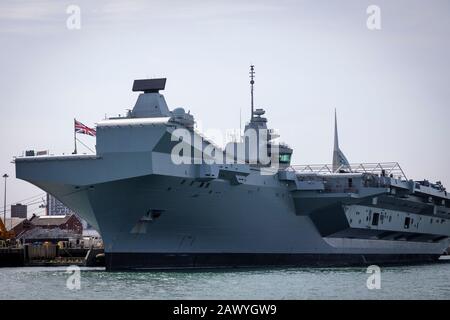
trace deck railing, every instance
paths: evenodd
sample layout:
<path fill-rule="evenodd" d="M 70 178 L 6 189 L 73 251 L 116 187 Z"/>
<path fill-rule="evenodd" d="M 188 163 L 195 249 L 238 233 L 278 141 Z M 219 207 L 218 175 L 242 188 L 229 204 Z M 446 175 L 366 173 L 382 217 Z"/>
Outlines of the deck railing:
<path fill-rule="evenodd" d="M 299 173 L 309 173 L 328 174 L 351 173 L 366 173 L 389 177 L 398 178 L 402 180 L 407 180 L 405 173 L 397 162 L 387 162 L 385 163 L 361 163 L 345 165 L 342 165 L 335 170 L 333 170 L 332 165 L 328 164 L 321 164 L 299 165 L 292 165 L 289 169 Z"/>

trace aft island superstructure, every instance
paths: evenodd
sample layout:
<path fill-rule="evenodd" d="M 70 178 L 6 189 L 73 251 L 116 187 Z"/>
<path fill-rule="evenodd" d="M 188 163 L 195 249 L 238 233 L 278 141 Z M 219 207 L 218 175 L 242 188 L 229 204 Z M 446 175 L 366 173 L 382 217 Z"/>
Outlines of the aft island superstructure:
<path fill-rule="evenodd" d="M 450 199 L 442 184 L 408 179 L 397 163 L 350 164 L 339 148 L 336 131 L 332 165 L 291 166 L 292 147 L 277 142 L 278 133 L 268 128 L 264 110 L 253 106 L 253 67 L 251 73 L 252 98 L 251 115 L 243 137 L 223 150 L 201 135 L 194 127 L 194 117 L 182 108 L 169 109 L 163 96 L 159 91 L 165 88 L 166 79 L 147 79 L 134 81 L 133 91 L 141 92 L 133 109 L 125 117 L 103 120 L 97 124 L 96 153 L 92 155 L 42 156 L 19 157 L 15 159 L 17 178 L 25 180 L 50 193 L 85 219 L 100 232 L 104 240 L 107 270 L 133 270 L 187 268 L 292 266 L 336 266 L 425 262 L 437 260 L 449 246 L 450 226 Z M 245 142 L 253 137 L 254 146 Z M 225 150 L 232 150 L 230 157 Z"/>

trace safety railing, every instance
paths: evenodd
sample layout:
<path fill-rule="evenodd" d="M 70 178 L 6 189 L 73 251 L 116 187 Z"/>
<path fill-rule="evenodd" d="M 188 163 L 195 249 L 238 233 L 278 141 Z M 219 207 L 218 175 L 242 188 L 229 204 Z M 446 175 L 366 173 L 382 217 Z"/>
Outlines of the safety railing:
<path fill-rule="evenodd" d="M 341 165 L 333 170 L 333 166 L 329 164 L 321 164 L 299 165 L 294 165 L 290 166 L 288 170 L 292 170 L 298 173 L 307 173 L 328 174 L 361 173 L 367 173 L 376 175 L 389 177 L 398 178 L 402 180 L 407 180 L 405 173 L 397 162 L 387 162 L 385 163 L 361 163 L 345 165 Z"/>

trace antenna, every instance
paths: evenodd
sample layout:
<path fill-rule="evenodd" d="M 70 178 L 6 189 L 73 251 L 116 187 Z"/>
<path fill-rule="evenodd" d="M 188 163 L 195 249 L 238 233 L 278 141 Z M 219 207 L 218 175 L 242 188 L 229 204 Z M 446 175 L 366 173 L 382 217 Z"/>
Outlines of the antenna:
<path fill-rule="evenodd" d="M 255 73 L 254 69 L 254 65 L 251 65 L 250 68 L 250 76 L 251 82 L 250 80 L 251 88 L 251 121 L 253 120 L 254 110 L 254 94 L 253 96 L 254 88 L 254 83 L 255 83 L 254 79 Z"/>

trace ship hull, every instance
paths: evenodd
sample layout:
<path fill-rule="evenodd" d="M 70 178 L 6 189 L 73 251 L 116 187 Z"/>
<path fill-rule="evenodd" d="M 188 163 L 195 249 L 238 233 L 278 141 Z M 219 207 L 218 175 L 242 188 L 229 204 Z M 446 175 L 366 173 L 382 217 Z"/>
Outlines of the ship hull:
<path fill-rule="evenodd" d="M 243 267 L 324 267 L 357 266 L 376 264 L 381 265 L 426 263 L 436 261 L 449 245 L 445 241 L 431 242 L 403 241 L 323 237 L 309 216 L 296 214 L 294 202 L 288 191 L 274 184 L 270 186 L 271 177 L 263 177 L 255 174 L 255 179 L 264 179 L 266 183 L 249 179 L 249 184 L 234 186 L 227 181 L 218 179 L 207 185 L 197 180 L 157 175 L 151 175 L 92 185 L 69 193 L 70 186 L 40 185 L 44 190 L 48 189 L 76 211 L 93 213 L 105 245 L 106 267 L 108 271 L 131 270 L 228 268 Z"/>
<path fill-rule="evenodd" d="M 323 234 L 309 214 L 299 214 L 300 200 L 295 200 L 285 184 L 272 175 L 263 175 L 253 170 L 243 184 L 233 184 L 227 179 L 218 178 L 206 181 L 188 175 L 184 177 L 164 174 L 149 174 L 126 177 L 127 171 L 140 169 L 111 162 L 106 156 L 101 159 L 80 159 L 80 172 L 85 172 L 91 167 L 93 173 L 83 175 L 67 169 L 64 161 L 28 161 L 16 162 L 17 176 L 34 184 L 53 195 L 96 227 L 102 236 L 105 247 L 106 268 L 110 271 L 124 270 L 214 268 L 253 267 L 329 267 L 365 265 L 409 264 L 435 261 L 448 247 L 448 238 L 437 241 L 417 241 L 346 237 Z M 117 173 L 117 179 L 101 182 L 102 171 Z M 342 213 L 331 209 L 323 214 L 331 218 Z M 75 167 L 79 160 L 70 160 Z M 369 233 L 370 229 L 359 229 Z M 126 163 L 132 162 L 127 158 Z"/>
<path fill-rule="evenodd" d="M 106 253 L 106 269 L 109 271 L 134 271 L 157 270 L 200 269 L 250 268 L 291 267 L 312 267 L 316 268 L 335 267 L 350 267 L 376 265 L 380 266 L 405 265 L 431 263 L 438 261 L 440 254 L 276 254 L 270 253 L 266 254 L 260 253 L 128 253 L 111 253 Z"/>

